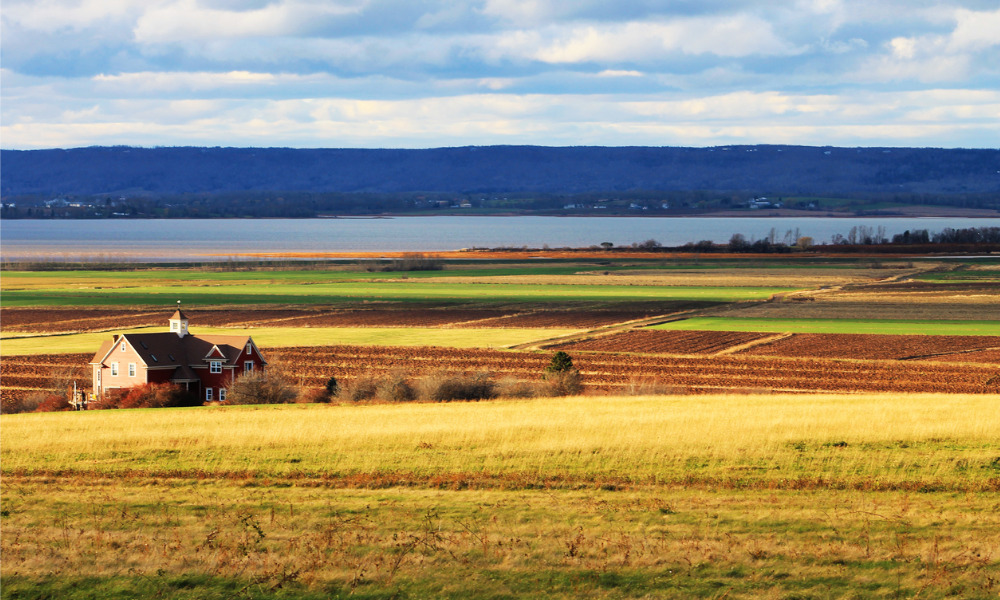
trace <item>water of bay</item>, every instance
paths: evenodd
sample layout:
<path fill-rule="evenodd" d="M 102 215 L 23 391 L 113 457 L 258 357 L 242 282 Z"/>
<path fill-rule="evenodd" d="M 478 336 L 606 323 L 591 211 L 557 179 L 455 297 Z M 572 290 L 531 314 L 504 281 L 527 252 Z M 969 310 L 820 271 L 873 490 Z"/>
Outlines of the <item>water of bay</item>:
<path fill-rule="evenodd" d="M 773 230 L 779 242 L 796 235 L 812 237 L 816 243 L 829 242 L 835 234 L 847 235 L 852 227 L 865 227 L 891 236 L 909 230 L 926 229 L 933 233 L 949 228 L 1000 226 L 1000 219 L 980 218 L 824 218 L 780 217 L 756 218 L 687 217 L 676 218 L 506 216 L 502 217 L 440 216 L 360 219 L 341 218 L 333 219 L 96 220 L 0 220 L 0 252 L 5 260 L 72 260 L 104 257 L 154 261 L 214 260 L 252 253 L 381 252 L 430 252 L 465 248 L 532 247 L 586 247 L 608 242 L 618 245 L 628 245 L 652 239 L 667 247 L 705 240 L 723 244 L 736 232 L 750 240 L 767 238 Z"/>

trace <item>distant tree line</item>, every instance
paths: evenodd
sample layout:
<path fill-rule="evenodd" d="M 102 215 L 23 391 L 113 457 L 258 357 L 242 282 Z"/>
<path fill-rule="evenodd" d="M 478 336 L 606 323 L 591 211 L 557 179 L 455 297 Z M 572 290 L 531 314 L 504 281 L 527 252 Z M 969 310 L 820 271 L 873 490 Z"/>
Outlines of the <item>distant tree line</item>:
<path fill-rule="evenodd" d="M 492 195 L 461 193 L 406 193 L 272 192 L 261 191 L 177 194 L 151 194 L 135 196 L 92 196 L 69 195 L 56 197 L 34 194 L 3 197 L 1 217 L 7 219 L 195 218 L 306 218 L 395 214 L 514 214 L 671 216 L 694 215 L 723 210 L 749 210 L 748 199 L 757 195 L 750 190 L 718 192 L 704 190 L 684 191 L 631 190 L 574 194 L 538 193 L 524 192 Z M 820 212 L 835 211 L 839 214 L 892 216 L 892 208 L 873 209 L 881 204 L 931 205 L 1000 210 L 1000 200 L 996 194 L 923 194 L 886 196 L 852 195 L 837 198 L 777 197 L 784 208 Z"/>
<path fill-rule="evenodd" d="M 617 247 L 610 243 L 604 243 L 591 249 L 652 252 L 696 252 L 701 253 L 722 252 L 756 254 L 787 253 L 809 251 L 841 251 L 861 250 L 878 252 L 880 248 L 887 251 L 913 249 L 926 246 L 929 251 L 961 251 L 970 250 L 980 252 L 1000 251 L 1000 227 L 978 227 L 958 229 L 948 228 L 936 233 L 931 233 L 926 229 L 907 231 L 887 238 L 885 226 L 854 226 L 845 234 L 833 234 L 830 244 L 817 244 L 813 238 L 801 235 L 797 229 L 787 231 L 781 236 L 773 227 L 769 234 L 759 239 L 749 239 L 742 233 L 734 233 L 726 244 L 720 244 L 705 240 L 672 247 L 664 246 L 652 239 L 622 247 Z M 933 248 L 938 246 L 947 248 Z"/>

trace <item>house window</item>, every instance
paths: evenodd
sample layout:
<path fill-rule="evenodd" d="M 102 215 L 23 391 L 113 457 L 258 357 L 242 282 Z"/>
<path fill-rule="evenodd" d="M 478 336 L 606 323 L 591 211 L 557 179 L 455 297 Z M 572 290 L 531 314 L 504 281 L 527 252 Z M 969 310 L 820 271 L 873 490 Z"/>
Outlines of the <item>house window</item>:
<path fill-rule="evenodd" d="M 220 402 L 226 402 L 227 392 L 226 388 L 220 388 L 219 393 L 219 398 Z"/>
<path fill-rule="evenodd" d="M 248 342 L 246 348 L 246 354 L 248 355 L 252 355 L 252 344 Z"/>
<path fill-rule="evenodd" d="M 112 362 L 111 365 L 111 375 L 114 376 L 118 376 L 119 366 L 120 365 L 116 362 Z"/>
<path fill-rule="evenodd" d="M 179 322 L 175 321 L 170 321 L 171 331 L 175 331 L 174 332 L 178 331 L 179 327 Z"/>
<path fill-rule="evenodd" d="M 129 363 L 128 368 L 128 376 L 131 377 L 135 377 L 136 375 L 136 363 Z"/>
<path fill-rule="evenodd" d="M 252 361 L 245 361 L 244 366 L 244 371 L 245 373 L 249 373 L 253 371 L 254 369 L 254 362 Z"/>
<path fill-rule="evenodd" d="M 126 344 L 123 342 L 121 345 L 121 352 L 125 352 L 126 350 Z"/>
<path fill-rule="evenodd" d="M 221 361 L 210 361 L 210 373 L 222 373 L 222 365 Z"/>
<path fill-rule="evenodd" d="M 205 397 L 207 403 L 213 400 L 213 388 L 209 387 L 207 388 L 206 389 L 206 393 Z"/>

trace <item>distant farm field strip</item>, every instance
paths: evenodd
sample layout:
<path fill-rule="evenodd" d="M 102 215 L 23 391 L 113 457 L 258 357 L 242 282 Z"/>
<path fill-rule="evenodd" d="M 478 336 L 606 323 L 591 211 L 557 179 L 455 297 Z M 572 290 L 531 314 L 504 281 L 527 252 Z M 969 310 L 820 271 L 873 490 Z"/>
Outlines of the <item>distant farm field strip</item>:
<path fill-rule="evenodd" d="M 243 329 L 198 327 L 191 330 L 197 334 L 249 334 L 261 347 L 276 348 L 299 346 L 322 346 L 342 344 L 365 346 L 436 346 L 452 348 L 497 348 L 536 341 L 574 333 L 580 330 L 558 328 L 554 329 L 502 329 L 492 328 L 488 329 L 390 328 L 371 327 L 351 328 L 311 328 L 299 327 Z M 26 355 L 95 352 L 112 333 L 104 332 L 18 338 L 4 338 L 0 350 L 1 355 Z M 124 332 L 163 331 L 163 327 L 125 330 Z"/>
<path fill-rule="evenodd" d="M 1000 335 L 1000 320 L 990 321 L 894 320 L 834 319 L 778 319 L 711 317 L 700 317 L 656 325 L 651 329 L 668 330 L 739 331 L 783 333 L 833 333 L 856 334 L 913 335 L 964 335 L 995 336 Z"/>
<path fill-rule="evenodd" d="M 730 301 L 765 299 L 790 288 L 736 287 L 668 287 L 613 285 L 476 284 L 427 283 L 408 281 L 381 281 L 314 284 L 292 284 L 288 283 L 196 286 L 182 284 L 88 289 L 65 287 L 22 289 L 6 286 L 3 295 L 3 306 L 60 306 L 173 305 L 178 300 L 195 305 L 244 304 L 312 304 L 365 299 L 373 300 L 454 301 L 478 300 L 516 302 L 611 301 L 634 300 L 671 300 Z"/>

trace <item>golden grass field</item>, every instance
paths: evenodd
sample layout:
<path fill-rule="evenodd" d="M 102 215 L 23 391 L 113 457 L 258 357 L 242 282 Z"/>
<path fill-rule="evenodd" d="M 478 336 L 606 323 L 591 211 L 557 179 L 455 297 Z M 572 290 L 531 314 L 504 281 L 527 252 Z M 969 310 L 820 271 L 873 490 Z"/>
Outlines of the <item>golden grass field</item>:
<path fill-rule="evenodd" d="M 962 490 L 986 490 L 998 483 L 992 465 L 1000 442 L 1000 413 L 989 395 L 764 395 L 585 397 L 479 403 L 353 406 L 223 407 L 208 409 L 58 413 L 4 416 L 3 468 L 6 473 L 79 472 L 99 474 L 158 473 L 299 477 L 400 472 L 417 479 L 448 473 L 526 476 L 569 481 L 611 480 L 654 484 L 701 480 L 783 487 L 814 479 L 844 487 L 940 486 Z"/>
<path fill-rule="evenodd" d="M 256 598 L 387 597 L 832 598 L 996 598 L 1000 560 L 1000 415 L 993 397 L 926 395 L 893 395 L 584 397 L 479 403 L 342 406 L 304 405 L 3 415 L 4 534 L 2 540 L 4 588 L 30 598 L 34 589 L 59 598 L 82 586 L 99 597 L 247 597 Z"/>

